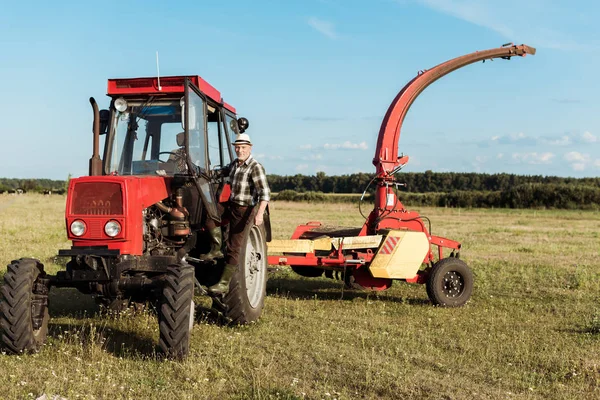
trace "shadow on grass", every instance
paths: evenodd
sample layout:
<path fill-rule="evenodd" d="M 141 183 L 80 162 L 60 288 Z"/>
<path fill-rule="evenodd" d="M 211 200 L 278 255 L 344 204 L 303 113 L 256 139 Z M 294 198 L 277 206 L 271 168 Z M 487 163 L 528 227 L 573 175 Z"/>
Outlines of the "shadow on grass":
<path fill-rule="evenodd" d="M 50 321 L 48 335 L 54 337 L 65 336 L 65 332 L 69 332 L 69 339 L 74 331 L 78 333 L 76 339 L 83 343 L 97 341 L 105 350 L 118 357 L 129 358 L 144 358 L 156 356 L 156 345 L 153 340 L 130 331 L 117 329 L 112 322 L 102 320 L 103 316 L 108 315 L 95 301 L 91 295 L 83 294 L 72 288 L 53 288 L 49 294 L 49 313 L 51 318 L 69 318 L 74 321 L 70 323 L 57 323 Z M 114 316 L 108 318 L 120 318 Z M 90 319 L 95 321 L 91 324 Z"/>
<path fill-rule="evenodd" d="M 79 319 L 86 318 L 98 314 L 100 309 L 91 295 L 86 295 L 81 293 L 75 289 L 71 288 L 51 288 L 49 295 L 49 312 L 51 317 L 69 317 Z"/>
<path fill-rule="evenodd" d="M 289 296 L 300 299 L 339 300 L 352 301 L 356 299 L 361 299 L 366 300 L 375 298 L 376 299 L 406 304 L 413 305 L 431 306 L 429 300 L 425 299 L 405 298 L 392 295 L 385 291 L 362 291 L 345 288 L 343 283 L 334 280 L 314 279 L 302 279 L 277 276 L 275 277 L 270 277 L 267 284 L 267 295 L 276 296 Z"/>
<path fill-rule="evenodd" d="M 157 353 L 156 348 L 156 344 L 153 340 L 130 331 L 125 331 L 114 328 L 99 327 L 93 324 L 87 324 L 82 321 L 72 324 L 54 323 L 50 322 L 48 334 L 53 337 L 69 334 L 69 338 L 75 336 L 71 333 L 76 331 L 78 340 L 83 343 L 93 341 L 110 353 L 117 357 L 130 358 L 155 358 Z"/>

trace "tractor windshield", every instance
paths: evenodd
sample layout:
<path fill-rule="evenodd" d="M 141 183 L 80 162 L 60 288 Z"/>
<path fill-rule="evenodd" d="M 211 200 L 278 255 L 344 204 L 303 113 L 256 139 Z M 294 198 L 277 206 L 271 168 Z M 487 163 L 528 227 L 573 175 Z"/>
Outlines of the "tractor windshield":
<path fill-rule="evenodd" d="M 188 167 L 185 146 L 185 135 L 182 125 L 182 113 L 180 99 L 167 100 L 150 98 L 144 101 L 127 100 L 120 103 L 115 102 L 115 110 L 113 114 L 113 124 L 106 167 L 108 173 L 115 173 L 119 175 L 169 175 L 188 174 Z M 202 137 L 189 140 L 197 147 L 204 142 Z"/>

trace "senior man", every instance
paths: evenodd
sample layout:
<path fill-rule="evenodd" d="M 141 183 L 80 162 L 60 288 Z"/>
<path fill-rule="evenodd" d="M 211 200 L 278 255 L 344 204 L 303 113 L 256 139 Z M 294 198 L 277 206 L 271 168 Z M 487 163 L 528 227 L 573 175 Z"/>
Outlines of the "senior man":
<path fill-rule="evenodd" d="M 257 160 L 252 157 L 252 143 L 248 134 L 240 133 L 233 144 L 237 159 L 230 164 L 230 174 L 231 194 L 223 216 L 229 218 L 229 234 L 226 243 L 225 266 L 219 282 L 208 288 L 209 293 L 216 295 L 225 295 L 229 290 L 229 285 L 232 277 L 238 268 L 240 251 L 243 244 L 244 233 L 249 224 L 253 223 L 258 226 L 262 225 L 265 211 L 270 199 L 270 192 L 264 168 Z M 217 227 L 215 222 L 209 219 L 206 224 L 212 239 L 211 250 L 201 259 L 208 260 L 221 257 L 221 229 Z"/>

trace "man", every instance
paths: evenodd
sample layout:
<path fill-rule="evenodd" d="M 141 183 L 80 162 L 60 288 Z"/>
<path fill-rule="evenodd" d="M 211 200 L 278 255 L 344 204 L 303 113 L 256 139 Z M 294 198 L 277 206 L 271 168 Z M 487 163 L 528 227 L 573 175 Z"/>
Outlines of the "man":
<path fill-rule="evenodd" d="M 263 224 L 264 214 L 270 198 L 270 191 L 267 180 L 264 167 L 251 156 L 252 145 L 249 135 L 240 132 L 233 144 L 237 159 L 232 162 L 229 173 L 231 188 L 231 193 L 225 214 L 229 219 L 229 234 L 226 244 L 225 266 L 219 282 L 208 289 L 212 295 L 224 295 L 228 292 L 231 279 L 238 267 L 240 250 L 243 244 L 245 230 L 251 222 L 258 226 Z M 201 259 L 208 260 L 221 257 L 221 230 L 210 218 L 206 224 L 212 239 L 211 250 Z"/>

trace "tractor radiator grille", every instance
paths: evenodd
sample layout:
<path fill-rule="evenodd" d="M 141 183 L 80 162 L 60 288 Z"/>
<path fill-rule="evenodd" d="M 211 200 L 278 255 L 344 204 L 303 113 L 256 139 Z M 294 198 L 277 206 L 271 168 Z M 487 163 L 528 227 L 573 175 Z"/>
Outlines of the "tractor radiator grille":
<path fill-rule="evenodd" d="M 73 197 L 71 205 L 71 214 L 78 215 L 123 215 L 123 197 L 120 183 L 110 183 L 106 182 L 96 183 L 88 182 L 86 183 L 77 183 L 74 188 L 73 193 Z"/>

